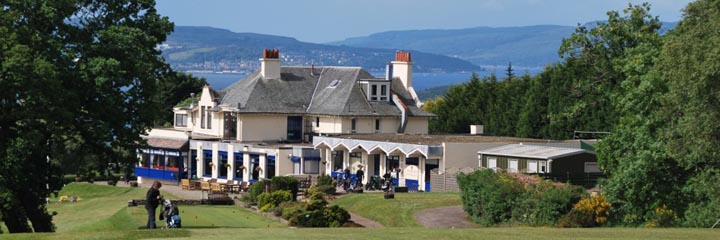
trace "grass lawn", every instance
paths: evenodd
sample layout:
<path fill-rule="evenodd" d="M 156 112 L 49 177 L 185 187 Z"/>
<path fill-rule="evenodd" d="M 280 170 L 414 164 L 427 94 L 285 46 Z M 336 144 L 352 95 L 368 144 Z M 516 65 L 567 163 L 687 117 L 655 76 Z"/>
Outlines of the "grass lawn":
<path fill-rule="evenodd" d="M 353 228 L 334 229 L 326 228 L 273 228 L 269 230 L 265 228 L 211 228 L 172 230 L 161 229 L 157 230 L 138 230 L 90 232 L 43 234 L 24 234 L 2 235 L 3 239 L 30 239 L 34 240 L 51 239 L 135 239 L 158 238 L 187 239 L 252 239 L 256 240 L 267 239 L 404 239 L 412 240 L 423 239 L 437 240 L 442 239 L 586 239 L 686 239 L 701 240 L 720 239 L 720 229 L 683 229 L 611 228 L 576 229 L 546 228 L 522 228 L 485 228 L 451 229 L 407 228 L 383 228 L 375 229 Z"/>
<path fill-rule="evenodd" d="M 146 190 L 141 188 L 127 188 L 73 183 L 64 188 L 60 195 L 71 195 L 80 196 L 83 200 L 76 203 L 58 203 L 54 198 L 48 206 L 49 210 L 58 212 L 54 221 L 58 229 L 57 233 L 37 234 L 0 234 L 0 239 L 156 239 L 160 238 L 175 239 L 335 239 L 476 239 L 701 239 L 720 239 L 720 229 L 658 229 L 636 228 L 608 228 L 574 229 L 515 227 L 436 229 L 420 227 L 391 227 L 371 229 L 359 228 L 290 228 L 260 215 L 237 206 L 180 206 L 183 229 L 137 230 L 146 222 L 146 214 L 143 207 L 127 207 L 127 200 L 143 198 Z M 383 223 L 387 226 L 417 226 L 413 219 L 414 212 L 421 209 L 461 204 L 457 193 L 398 193 L 395 200 L 384 200 L 381 193 L 348 194 L 334 202 L 354 212 Z M 168 198 L 173 198 L 168 193 L 162 192 Z"/>
<path fill-rule="evenodd" d="M 349 211 L 375 221 L 387 227 L 422 227 L 415 222 L 414 215 L 416 211 L 430 208 L 434 208 L 458 205 L 462 204 L 459 193 L 425 192 L 427 193 L 396 193 L 394 199 L 384 199 L 384 193 L 373 193 L 351 194 L 346 195 L 332 202 Z"/>

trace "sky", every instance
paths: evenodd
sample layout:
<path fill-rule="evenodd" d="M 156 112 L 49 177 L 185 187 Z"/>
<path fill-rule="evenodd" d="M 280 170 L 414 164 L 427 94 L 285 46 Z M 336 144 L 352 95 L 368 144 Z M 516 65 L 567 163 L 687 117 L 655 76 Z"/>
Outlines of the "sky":
<path fill-rule="evenodd" d="M 495 27 L 542 25 L 556 25 L 575 26 L 580 23 L 607 19 L 607 12 L 613 10 L 622 11 L 629 3 L 638 4 L 648 1 L 651 5 L 651 13 L 666 22 L 680 21 L 683 9 L 691 0 L 648 0 L 642 1 L 624 0 L 258 0 L 250 1 L 228 0 L 157 0 L 157 8 L 159 13 L 170 18 L 178 26 L 207 26 L 226 29 L 236 32 L 248 32 L 293 37 L 301 41 L 319 43 L 342 40 L 347 38 L 365 36 L 375 33 L 394 30 L 445 29 L 458 29 L 484 26 Z"/>

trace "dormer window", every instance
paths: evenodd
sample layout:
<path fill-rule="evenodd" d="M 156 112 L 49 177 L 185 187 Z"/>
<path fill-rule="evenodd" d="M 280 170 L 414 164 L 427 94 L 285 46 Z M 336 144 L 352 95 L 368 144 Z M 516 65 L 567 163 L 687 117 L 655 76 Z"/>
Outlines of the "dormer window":
<path fill-rule="evenodd" d="M 370 82 L 369 87 L 368 101 L 388 101 L 389 94 L 388 89 L 389 82 Z"/>

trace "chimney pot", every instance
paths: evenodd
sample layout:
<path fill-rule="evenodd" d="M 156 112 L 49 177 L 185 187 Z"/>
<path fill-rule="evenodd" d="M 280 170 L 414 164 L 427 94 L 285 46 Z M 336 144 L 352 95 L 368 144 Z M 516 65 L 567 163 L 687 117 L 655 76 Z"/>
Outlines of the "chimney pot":
<path fill-rule="evenodd" d="M 263 49 L 263 58 L 260 59 L 261 65 L 261 72 L 262 76 L 266 79 L 281 79 L 281 65 L 279 57 L 279 49 Z"/>
<path fill-rule="evenodd" d="M 398 51 L 396 52 L 395 61 L 407 62 L 411 62 L 411 56 L 409 52 L 402 51 Z"/>

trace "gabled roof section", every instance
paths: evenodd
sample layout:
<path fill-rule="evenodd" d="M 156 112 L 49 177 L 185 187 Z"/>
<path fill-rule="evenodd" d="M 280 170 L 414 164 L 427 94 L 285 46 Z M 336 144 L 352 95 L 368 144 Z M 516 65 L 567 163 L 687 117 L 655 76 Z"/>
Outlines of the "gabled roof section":
<path fill-rule="evenodd" d="M 260 76 L 259 71 L 251 74 L 246 78 L 231 85 L 225 89 L 225 96 L 220 104 L 238 107 L 238 112 L 257 113 L 304 113 L 311 101 L 313 92 L 318 79 L 317 75 L 311 73 L 311 68 L 307 67 L 282 67 L 281 75 L 281 79 L 265 79 Z"/>
<path fill-rule="evenodd" d="M 477 152 L 480 154 L 487 155 L 493 155 L 513 157 L 517 157 L 541 159 L 554 159 L 589 152 L 583 149 L 553 147 L 530 145 L 512 144 L 502 146 Z"/>
<path fill-rule="evenodd" d="M 365 94 L 358 83 L 358 79 L 372 79 L 376 78 L 366 71 L 358 67 L 292 67 L 282 66 L 281 71 L 281 79 L 264 79 L 258 71 L 235 83 L 220 91 L 215 91 L 211 93 L 220 100 L 219 105 L 235 109 L 240 113 L 261 113 L 310 114 L 344 116 L 398 116 L 402 114 L 392 102 L 369 102 Z M 391 87 L 391 91 L 397 93 L 410 110 L 409 116 L 435 116 L 418 108 L 410 95 L 397 80 Z"/>

